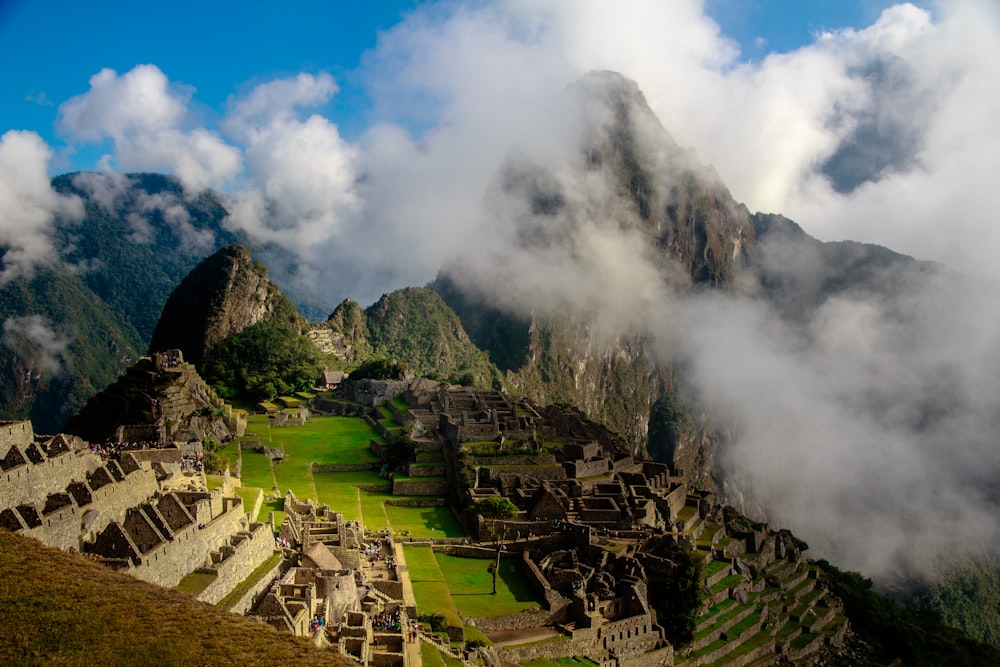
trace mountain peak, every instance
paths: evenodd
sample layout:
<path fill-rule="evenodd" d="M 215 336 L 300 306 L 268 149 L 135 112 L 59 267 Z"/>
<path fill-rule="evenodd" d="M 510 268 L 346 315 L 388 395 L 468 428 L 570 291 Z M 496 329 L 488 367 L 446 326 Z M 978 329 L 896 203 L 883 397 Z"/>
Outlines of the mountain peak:
<path fill-rule="evenodd" d="M 249 250 L 239 245 L 228 245 L 202 261 L 175 289 L 165 304 L 161 318 L 154 332 L 150 346 L 151 352 L 180 348 L 188 361 L 200 368 L 213 347 L 226 338 L 270 317 L 276 311 L 278 299 L 287 300 L 269 279 L 266 267 L 252 259 Z"/>

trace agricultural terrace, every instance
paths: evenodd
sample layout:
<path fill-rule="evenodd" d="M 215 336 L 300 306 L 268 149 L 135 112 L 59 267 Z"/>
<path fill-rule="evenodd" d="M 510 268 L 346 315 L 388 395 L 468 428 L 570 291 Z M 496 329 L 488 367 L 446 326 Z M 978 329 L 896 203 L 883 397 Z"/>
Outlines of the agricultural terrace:
<path fill-rule="evenodd" d="M 301 501 L 309 498 L 343 513 L 346 520 L 361 520 L 368 529 L 404 532 L 413 537 L 460 537 L 466 534 L 448 507 L 419 507 L 388 504 L 429 499 L 392 496 L 390 481 L 379 476 L 377 458 L 368 445 L 371 440 L 381 441 L 381 437 L 364 419 L 350 417 L 322 416 L 309 418 L 304 425 L 273 427 L 266 416 L 259 415 L 248 418 L 247 434 L 240 442 L 256 443 L 284 450 L 284 459 L 276 463 L 260 452 L 243 448 L 240 475 L 242 487 L 263 489 L 265 494 L 283 494 L 290 488 Z M 312 472 L 313 463 L 320 465 L 371 465 L 372 469 L 340 472 Z M 266 520 L 268 513 L 275 510 L 278 524 L 283 520 L 282 499 L 265 501 L 257 520 Z"/>

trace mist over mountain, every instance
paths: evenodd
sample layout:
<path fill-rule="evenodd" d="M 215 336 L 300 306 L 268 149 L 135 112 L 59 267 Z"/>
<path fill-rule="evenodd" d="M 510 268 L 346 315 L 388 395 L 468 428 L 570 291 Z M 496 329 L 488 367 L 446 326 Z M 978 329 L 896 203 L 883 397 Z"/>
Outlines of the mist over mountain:
<path fill-rule="evenodd" d="M 340 212 L 370 201 L 372 218 L 394 218 L 396 226 L 350 227 L 334 246 L 301 242 L 303 252 L 259 257 L 297 304 L 315 308 L 339 302 L 345 292 L 417 278 L 435 266 L 433 288 L 454 311 L 456 319 L 425 291 L 391 292 L 369 310 L 350 303 L 334 313 L 339 333 L 360 343 L 361 356 L 414 354 L 421 341 L 404 326 L 427 314 L 422 364 L 472 373 L 477 382 L 490 376 L 462 336 L 489 354 L 508 387 L 542 402 L 570 402 L 623 435 L 635 447 L 646 446 L 654 405 L 680 405 L 689 418 L 667 451 L 693 476 L 717 483 L 732 503 L 778 526 L 788 526 L 812 546 L 811 554 L 862 572 L 886 586 L 926 575 L 954 553 L 978 554 L 996 549 L 999 453 L 995 444 L 1000 382 L 991 371 L 1000 352 L 998 286 L 878 247 L 850 242 L 821 243 L 779 215 L 753 213 L 733 198 L 719 176 L 671 138 L 634 82 L 612 72 L 596 72 L 518 112 L 518 135 L 501 145 L 482 147 L 468 173 L 455 172 L 454 201 L 415 167 L 423 159 L 466 156 L 456 136 L 435 135 L 395 173 L 379 169 L 410 149 L 390 128 L 376 135 Z M 76 175 L 62 196 L 85 204 L 88 218 L 60 217 L 63 236 L 51 267 L 81 282 L 134 330 L 132 346 L 151 332 L 149 313 L 181 279 L 180 266 L 129 278 L 106 276 L 101 266 L 148 272 L 179 253 L 195 262 L 238 229 L 259 242 L 304 231 L 290 226 L 305 209 L 274 206 L 245 192 L 227 196 L 170 188 L 133 190 L 113 176 Z M 4 349 L 33 350 L 36 376 L 73 364 L 66 354 L 69 329 L 54 328 L 44 312 L 27 306 L 6 315 Z M 150 253 L 137 258 L 87 246 L 86 231 L 104 224 L 123 249 Z M 100 216 L 125 191 L 133 202 L 116 215 Z M 906 165 L 906 156 L 888 156 L 881 171 Z M 144 297 L 146 284 L 163 291 Z M 847 152 L 831 171 L 849 163 Z"/>

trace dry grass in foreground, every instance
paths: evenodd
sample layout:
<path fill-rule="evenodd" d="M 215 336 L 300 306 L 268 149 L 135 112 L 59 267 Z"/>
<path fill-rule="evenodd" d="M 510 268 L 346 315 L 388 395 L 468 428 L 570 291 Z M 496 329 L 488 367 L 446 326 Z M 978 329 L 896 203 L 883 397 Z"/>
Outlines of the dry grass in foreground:
<path fill-rule="evenodd" d="M 160 665 L 167 666 L 206 665 L 346 665 L 348 661 L 332 651 L 319 650 L 303 639 L 279 632 L 264 624 L 219 610 L 176 591 L 146 583 L 87 561 L 82 557 L 46 547 L 34 541 L 0 529 L 0 655 L 0 664 L 35 665 Z"/>

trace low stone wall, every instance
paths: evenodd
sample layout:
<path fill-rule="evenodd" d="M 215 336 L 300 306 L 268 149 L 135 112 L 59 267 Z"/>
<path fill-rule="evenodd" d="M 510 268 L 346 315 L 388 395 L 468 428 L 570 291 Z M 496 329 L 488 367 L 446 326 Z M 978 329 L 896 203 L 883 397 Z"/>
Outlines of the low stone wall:
<path fill-rule="evenodd" d="M 502 454 L 492 455 L 485 455 L 467 454 L 464 459 L 467 465 L 497 466 L 499 465 L 522 466 L 553 465 L 557 464 L 556 458 L 551 454 L 541 455 L 519 455 L 515 454 L 509 455 Z"/>
<path fill-rule="evenodd" d="M 356 464 L 341 464 L 337 465 L 331 464 L 318 464 L 312 463 L 310 466 L 313 473 L 348 472 L 354 472 L 378 469 L 378 465 L 374 463 Z"/>
<path fill-rule="evenodd" d="M 180 463 L 182 458 L 182 450 L 178 448 L 170 447 L 172 448 L 139 450 L 130 452 L 137 461 L 141 462 Z"/>
<path fill-rule="evenodd" d="M 565 469 L 561 466 L 541 466 L 537 467 L 529 466 L 506 466 L 493 464 L 493 465 L 483 466 L 482 470 L 486 472 L 492 480 L 504 475 L 517 475 L 523 477 L 532 477 L 541 480 L 566 479 L 566 474 Z"/>
<path fill-rule="evenodd" d="M 393 480 L 393 495 L 416 496 L 414 495 L 443 496 L 448 493 L 448 484 L 446 479 L 439 479 L 415 480 L 412 479 L 408 480 Z"/>
<path fill-rule="evenodd" d="M 256 584 L 246 591 L 227 611 L 240 615 L 245 615 L 258 604 L 270 589 L 274 582 L 281 578 L 285 572 L 289 569 L 289 563 L 284 560 L 279 560 L 278 563 L 261 577 Z"/>
<path fill-rule="evenodd" d="M 370 579 L 369 581 L 374 588 L 391 598 L 395 600 L 403 600 L 403 590 L 402 583 L 399 581 L 386 580 L 380 579 Z"/>
<path fill-rule="evenodd" d="M 416 499 L 395 500 L 389 499 L 384 501 L 384 505 L 407 507 L 442 507 L 447 505 L 447 499 L 443 498 L 427 497 L 428 498 Z"/>
<path fill-rule="evenodd" d="M 443 462 L 431 464 L 423 464 L 409 463 L 407 472 L 409 477 L 444 477 L 446 474 L 446 464 Z"/>
<path fill-rule="evenodd" d="M 458 544 L 435 544 L 434 550 L 445 554 L 467 558 L 476 558 L 486 560 L 495 560 L 496 552 L 495 548 L 472 545 Z M 521 558 L 521 553 L 507 550 L 501 551 L 501 558 Z"/>
<path fill-rule="evenodd" d="M 470 617 L 467 621 L 485 634 L 507 630 L 521 630 L 530 628 L 545 627 L 549 624 L 550 612 L 542 610 L 534 610 L 501 616 L 479 617 Z"/>
<path fill-rule="evenodd" d="M 669 644 L 664 647 L 639 655 L 627 658 L 619 659 L 618 663 L 618 667 L 672 667 L 675 663 L 673 647 Z M 763 652 L 754 652 L 753 660 L 773 651 L 773 645 L 768 647 L 768 650 Z M 734 663 L 732 667 L 736 667 Z"/>
<path fill-rule="evenodd" d="M 505 662 L 520 664 L 533 660 L 543 659 L 554 660 L 574 656 L 586 656 L 594 651 L 592 642 L 588 640 L 576 640 L 568 638 L 554 640 L 520 646 L 501 648 L 497 652 L 502 656 Z"/>
<path fill-rule="evenodd" d="M 610 471 L 610 462 L 606 459 L 601 458 L 590 461 L 577 460 L 564 462 L 563 466 L 566 471 L 566 476 L 577 479 L 602 475 Z"/>

